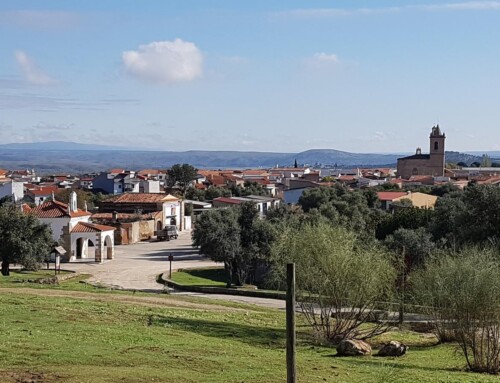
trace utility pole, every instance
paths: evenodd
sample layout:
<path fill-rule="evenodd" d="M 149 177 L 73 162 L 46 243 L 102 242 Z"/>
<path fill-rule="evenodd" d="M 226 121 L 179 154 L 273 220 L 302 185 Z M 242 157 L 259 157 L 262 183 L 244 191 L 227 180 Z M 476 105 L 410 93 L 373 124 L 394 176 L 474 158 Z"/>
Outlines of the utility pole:
<path fill-rule="evenodd" d="M 295 308 L 296 304 L 295 295 L 295 264 L 290 262 L 287 266 L 287 282 L 286 305 L 286 349 L 287 371 L 287 383 L 296 383 L 296 342 L 295 319 Z"/>

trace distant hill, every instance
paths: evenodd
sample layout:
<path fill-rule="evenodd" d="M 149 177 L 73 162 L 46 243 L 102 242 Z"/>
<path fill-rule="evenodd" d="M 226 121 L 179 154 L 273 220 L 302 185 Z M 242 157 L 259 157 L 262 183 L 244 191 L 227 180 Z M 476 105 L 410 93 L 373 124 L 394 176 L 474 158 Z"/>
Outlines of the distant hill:
<path fill-rule="evenodd" d="M 176 163 L 188 163 L 200 168 L 237 168 L 291 166 L 296 159 L 299 164 L 347 167 L 395 166 L 398 158 L 405 155 L 399 154 L 352 153 L 330 149 L 313 149 L 298 153 L 254 152 L 224 151 L 202 151 L 198 150 L 181 152 L 128 150 L 114 146 L 92 145 L 55 141 L 29 144 L 12 144 L 0 145 L 0 168 L 14 169 L 33 168 L 38 172 L 45 174 L 49 173 L 70 172 L 79 173 L 106 170 L 115 167 L 121 167 L 133 169 L 150 168 L 166 168 Z M 475 161 L 480 161 L 481 157 L 455 152 L 446 152 L 446 162 L 465 162 L 469 164 Z"/>
<path fill-rule="evenodd" d="M 49 150 L 51 151 L 68 150 L 134 150 L 129 148 L 124 147 L 103 145 L 87 144 L 77 143 L 73 142 L 59 141 L 49 141 L 45 142 L 23 143 L 18 143 L 0 144 L 0 150 L 4 149 L 19 150 Z"/>

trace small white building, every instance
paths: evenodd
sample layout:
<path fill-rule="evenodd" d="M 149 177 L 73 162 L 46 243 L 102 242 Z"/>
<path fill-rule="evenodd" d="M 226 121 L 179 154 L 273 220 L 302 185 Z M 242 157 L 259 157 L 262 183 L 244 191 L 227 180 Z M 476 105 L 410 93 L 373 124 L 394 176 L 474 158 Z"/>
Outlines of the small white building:
<path fill-rule="evenodd" d="M 139 188 L 140 192 L 147 193 L 160 193 L 160 181 L 156 180 L 143 180 L 139 182 L 141 183 Z"/>
<path fill-rule="evenodd" d="M 66 251 L 66 257 L 65 261 L 74 261 L 94 258 L 95 262 L 102 262 L 105 256 L 108 260 L 114 259 L 114 227 L 95 224 L 90 222 L 91 213 L 77 208 L 77 201 L 76 192 L 71 192 L 70 201 L 68 205 L 58 201 L 53 198 L 32 209 L 26 205 L 22 206 L 25 213 L 34 215 L 42 222 L 47 224 L 51 227 L 54 241 L 60 242 Z"/>
<path fill-rule="evenodd" d="M 24 186 L 23 182 L 19 182 L 6 178 L 2 178 L 0 181 L 0 198 L 11 196 L 14 202 L 21 201 L 24 197 Z"/>

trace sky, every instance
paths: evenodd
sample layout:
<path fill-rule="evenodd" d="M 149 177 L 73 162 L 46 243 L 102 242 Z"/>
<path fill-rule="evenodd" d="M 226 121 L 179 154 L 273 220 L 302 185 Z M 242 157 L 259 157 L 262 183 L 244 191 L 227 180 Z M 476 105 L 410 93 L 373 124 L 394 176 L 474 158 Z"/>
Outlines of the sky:
<path fill-rule="evenodd" d="M 0 5 L 0 143 L 50 141 L 56 140 L 163 150 L 227 150 L 293 152 L 324 148 L 356 152 L 412 152 L 417 146 L 427 150 L 430 130 L 437 122 L 447 134 L 447 150 L 472 151 L 500 150 L 500 1 L 285 1 L 160 1 L 98 0 L 74 1 L 43 1 L 1 0 Z"/>

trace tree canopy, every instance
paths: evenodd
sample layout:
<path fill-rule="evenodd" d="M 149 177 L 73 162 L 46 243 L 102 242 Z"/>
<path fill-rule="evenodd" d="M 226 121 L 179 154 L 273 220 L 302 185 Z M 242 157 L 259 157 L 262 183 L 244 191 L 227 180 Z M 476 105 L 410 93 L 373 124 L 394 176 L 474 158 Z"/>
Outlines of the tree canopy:
<path fill-rule="evenodd" d="M 191 182 L 196 179 L 197 173 L 197 169 L 189 164 L 174 164 L 168 171 L 168 182 L 170 186 L 179 186 L 184 194 L 185 194 L 186 189 Z"/>
<path fill-rule="evenodd" d="M 0 258 L 2 263 L 1 274 L 8 277 L 10 264 L 20 264 L 25 268 L 31 270 L 36 270 L 43 261 L 47 259 L 54 246 L 50 229 L 46 224 L 42 224 L 35 216 L 28 214 L 23 214 L 17 206 L 0 206 L 0 237 L 2 241 L 0 248 Z"/>

